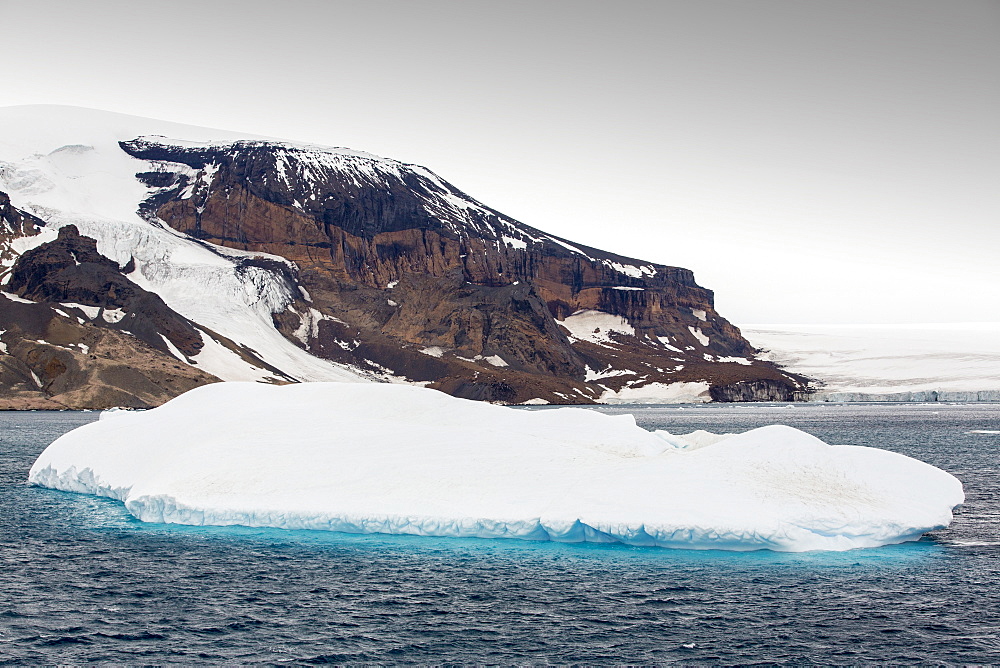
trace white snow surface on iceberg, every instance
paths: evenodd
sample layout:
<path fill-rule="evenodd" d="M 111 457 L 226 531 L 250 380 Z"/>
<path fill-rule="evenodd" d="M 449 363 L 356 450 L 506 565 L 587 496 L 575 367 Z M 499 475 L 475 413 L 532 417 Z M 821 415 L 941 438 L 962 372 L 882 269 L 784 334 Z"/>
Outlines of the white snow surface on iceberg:
<path fill-rule="evenodd" d="M 696 432 L 690 439 L 638 428 L 632 416 L 609 416 L 578 408 L 530 411 L 458 399 L 428 389 L 390 384 L 314 383 L 280 386 L 246 383 L 222 383 L 200 387 L 148 412 L 119 411 L 61 436 L 41 454 L 28 475 L 31 484 L 118 499 L 139 520 L 197 525 L 241 525 L 367 533 L 612 542 L 654 546 L 709 549 L 842 550 L 912 540 L 951 521 L 951 510 L 964 500 L 961 483 L 950 474 L 916 460 L 877 448 L 829 445 L 789 426 L 771 426 L 721 438 Z"/>

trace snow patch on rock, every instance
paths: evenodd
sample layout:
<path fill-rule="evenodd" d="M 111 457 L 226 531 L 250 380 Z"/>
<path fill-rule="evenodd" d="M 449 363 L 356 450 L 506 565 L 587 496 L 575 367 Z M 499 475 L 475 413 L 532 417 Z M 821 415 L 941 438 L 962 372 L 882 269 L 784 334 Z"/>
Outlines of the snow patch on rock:
<path fill-rule="evenodd" d="M 752 361 L 748 359 L 743 357 L 733 356 L 720 356 L 716 358 L 716 362 L 729 363 L 734 363 L 746 366 L 752 365 Z"/>
<path fill-rule="evenodd" d="M 696 403 L 703 403 L 711 401 L 709 390 L 709 383 L 702 381 L 697 382 L 685 382 L 665 383 L 655 382 L 640 386 L 627 386 L 617 390 L 606 389 L 599 398 L 599 403 L 617 404 L 626 403 L 649 404 Z"/>
<path fill-rule="evenodd" d="M 688 326 L 688 329 L 691 333 L 699 342 L 703 346 L 708 346 L 710 342 L 710 337 L 704 334 L 703 333 L 700 328 Z"/>
<path fill-rule="evenodd" d="M 102 318 L 105 322 L 113 324 L 120 322 L 126 315 L 125 311 L 119 308 L 111 309 L 105 308 L 102 314 Z"/>
<path fill-rule="evenodd" d="M 574 339 L 593 342 L 599 345 L 614 342 L 609 335 L 616 333 L 626 335 L 634 335 L 635 331 L 631 324 L 623 317 L 596 310 L 579 310 L 563 320 L 556 320 L 559 324 L 566 328 Z"/>
<path fill-rule="evenodd" d="M 617 369 L 610 367 L 600 371 L 596 371 L 587 366 L 586 365 L 585 370 L 586 375 L 585 380 L 589 382 L 606 378 L 627 375 L 634 375 L 637 373 L 633 370 L 627 369 Z"/>
<path fill-rule="evenodd" d="M 32 304 L 37 303 L 30 300 L 25 299 L 15 294 L 6 292 L 0 292 L 0 296 L 1 295 L 10 300 L 14 302 L 28 304 Z"/>

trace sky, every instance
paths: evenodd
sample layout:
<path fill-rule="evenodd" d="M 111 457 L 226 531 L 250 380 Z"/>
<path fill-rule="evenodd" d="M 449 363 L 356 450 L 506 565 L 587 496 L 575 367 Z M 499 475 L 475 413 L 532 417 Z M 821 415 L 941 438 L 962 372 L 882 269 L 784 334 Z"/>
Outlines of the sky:
<path fill-rule="evenodd" d="M 996 0 L 702 0 L 641 2 L 572 0 L 429 1 L 91 0 L 87 2 L 0 0 L 4 29 L 0 104 L 67 104 L 361 150 L 426 166 L 483 203 L 552 234 L 628 256 L 694 270 L 698 283 L 715 291 L 717 311 L 735 323 L 876 323 L 1000 321 L 1000 3 Z"/>

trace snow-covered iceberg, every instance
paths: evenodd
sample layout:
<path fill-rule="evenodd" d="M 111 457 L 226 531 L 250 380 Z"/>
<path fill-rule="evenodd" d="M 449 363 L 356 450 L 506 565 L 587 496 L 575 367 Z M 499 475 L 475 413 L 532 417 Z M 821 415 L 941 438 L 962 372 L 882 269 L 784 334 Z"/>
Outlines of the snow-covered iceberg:
<path fill-rule="evenodd" d="M 282 386 L 242 383 L 220 383 L 195 389 L 152 411 L 105 413 L 101 420 L 64 434 L 42 453 L 30 471 L 29 481 L 39 486 L 117 498 L 139 520 L 199 525 L 239 525 L 352 532 L 609 542 L 701 549 L 841 550 L 907 541 L 950 522 L 952 509 L 964 500 L 961 483 L 948 473 L 914 459 L 876 448 L 830 445 L 788 426 L 772 426 L 723 437 L 700 432 L 687 437 L 640 429 L 631 416 L 609 416 L 580 408 L 528 411 L 463 400 L 422 388 L 383 384 L 314 383 Z"/>

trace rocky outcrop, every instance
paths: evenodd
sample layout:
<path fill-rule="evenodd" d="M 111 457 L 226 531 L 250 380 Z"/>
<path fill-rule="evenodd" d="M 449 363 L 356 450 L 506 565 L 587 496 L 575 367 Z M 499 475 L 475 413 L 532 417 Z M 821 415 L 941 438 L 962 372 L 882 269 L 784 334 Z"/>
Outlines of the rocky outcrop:
<path fill-rule="evenodd" d="M 127 278 L 132 269 L 128 265 L 121 267 L 98 252 L 95 240 L 80 235 L 75 225 L 67 225 L 59 229 L 57 239 L 24 253 L 13 267 L 6 290 L 30 301 L 67 304 L 72 303 L 98 309 L 97 321 L 107 327 L 124 330 L 153 348 L 169 354 L 171 345 L 189 358 L 196 356 L 204 344 L 195 325 L 169 308 L 160 297 L 143 289 Z"/>
<path fill-rule="evenodd" d="M 33 216 L 12 206 L 7 193 L 0 192 L 0 276 L 5 276 L 18 256 L 11 243 L 16 239 L 38 234 L 40 228 L 44 226 L 44 222 Z"/>
<path fill-rule="evenodd" d="M 71 225 L 61 228 L 56 239 L 14 256 L 15 261 L 5 275 L 4 294 L 0 294 L 0 409 L 106 408 L 116 406 L 143 408 L 156 406 L 194 387 L 219 380 L 195 367 L 188 355 L 195 356 L 204 344 L 194 325 L 168 308 L 159 297 L 140 288 L 122 273 L 128 271 L 98 253 L 94 240 L 80 235 L 75 227 Z M 0 208 L 11 239 L 36 236 L 45 223 L 10 206 L 3 195 L 7 208 Z"/>
<path fill-rule="evenodd" d="M 795 385 L 780 379 L 766 379 L 764 380 L 742 381 L 727 385 L 715 385 L 710 388 L 710 395 L 713 401 L 724 402 L 777 402 L 794 401 L 799 390 Z"/>
<path fill-rule="evenodd" d="M 192 388 L 219 380 L 190 365 L 150 346 L 130 334 L 110 327 L 100 321 L 89 320 L 83 311 L 51 304 L 16 301 L 5 295 L 0 296 L 0 409 L 105 408 L 119 406 L 146 408 L 158 405 Z"/>
<path fill-rule="evenodd" d="M 754 358 L 754 350 L 737 329 L 715 311 L 712 292 L 698 285 L 690 270 L 644 262 L 576 244 L 519 223 L 478 202 L 426 169 L 351 151 L 252 141 L 200 146 L 145 138 L 121 144 L 123 149 L 157 168 L 138 175 L 152 190 L 142 209 L 148 220 L 215 245 L 280 256 L 294 262 L 294 269 L 274 267 L 302 290 L 303 298 L 274 316 L 276 328 L 312 353 L 365 370 L 405 377 L 460 396 L 506 402 L 590 403 L 609 392 L 656 383 L 708 381 L 718 400 L 761 400 L 803 389 L 805 380 Z"/>

